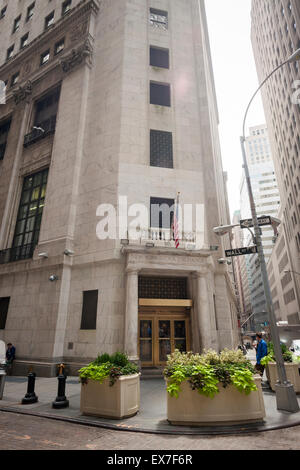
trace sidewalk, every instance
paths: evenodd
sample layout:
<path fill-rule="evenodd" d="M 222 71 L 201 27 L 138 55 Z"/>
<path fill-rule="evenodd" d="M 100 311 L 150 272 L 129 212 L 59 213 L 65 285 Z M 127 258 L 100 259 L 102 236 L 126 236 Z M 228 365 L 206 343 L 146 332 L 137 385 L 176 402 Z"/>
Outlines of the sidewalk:
<path fill-rule="evenodd" d="M 152 433 L 178 435 L 226 435 L 240 433 L 247 433 L 272 430 L 300 425 L 300 413 L 289 413 L 277 410 L 275 393 L 270 390 L 264 390 L 264 396 L 266 415 L 264 422 L 230 426 L 207 426 L 198 428 L 181 426 L 171 426 L 166 419 L 166 398 L 165 383 L 163 379 L 157 379 L 141 380 L 141 407 L 139 413 L 132 418 L 121 420 L 114 420 L 85 416 L 80 414 L 80 384 L 77 377 L 68 377 L 66 384 L 66 396 L 70 404 L 68 408 L 62 409 L 52 409 L 52 403 L 57 395 L 58 383 L 57 378 L 36 378 L 35 392 L 38 397 L 38 403 L 23 406 L 21 402 L 27 391 L 27 377 L 6 377 L 3 398 L 0 402 L 0 411 L 20 413 L 94 426 L 116 430 L 121 430 Z M 300 396 L 297 397 L 300 405 Z"/>

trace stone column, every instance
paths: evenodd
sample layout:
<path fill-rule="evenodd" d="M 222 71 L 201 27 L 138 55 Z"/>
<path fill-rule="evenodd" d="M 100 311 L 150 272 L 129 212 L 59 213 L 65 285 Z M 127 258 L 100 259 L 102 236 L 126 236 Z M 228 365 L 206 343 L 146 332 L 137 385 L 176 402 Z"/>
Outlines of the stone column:
<path fill-rule="evenodd" d="M 211 316 L 210 307 L 208 286 L 207 281 L 208 272 L 197 272 L 194 273 L 196 281 L 196 290 L 195 294 L 196 306 L 196 312 L 198 323 L 201 352 L 202 350 L 212 348 L 212 339 Z"/>
<path fill-rule="evenodd" d="M 130 360 L 134 360 L 135 361 L 139 360 L 138 355 L 138 270 L 131 269 L 127 270 L 126 291 L 126 299 L 125 322 L 125 327 L 124 348 Z"/>

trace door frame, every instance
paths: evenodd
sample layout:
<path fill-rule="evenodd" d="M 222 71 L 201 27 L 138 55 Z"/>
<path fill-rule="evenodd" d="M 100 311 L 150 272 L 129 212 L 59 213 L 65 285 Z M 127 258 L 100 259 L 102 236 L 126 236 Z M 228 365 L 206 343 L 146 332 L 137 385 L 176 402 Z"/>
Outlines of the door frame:
<path fill-rule="evenodd" d="M 174 339 L 175 341 L 174 333 L 174 321 L 186 321 L 186 350 L 190 351 L 190 322 L 191 320 L 190 309 L 182 307 L 140 307 L 138 318 L 138 354 L 140 358 L 140 320 L 152 320 L 152 362 L 142 362 L 142 367 L 160 367 L 165 365 L 166 363 L 159 360 L 159 341 L 158 326 L 160 320 L 165 320 L 171 322 L 170 326 L 171 330 L 170 340 L 171 344 L 171 352 L 174 352 Z"/>

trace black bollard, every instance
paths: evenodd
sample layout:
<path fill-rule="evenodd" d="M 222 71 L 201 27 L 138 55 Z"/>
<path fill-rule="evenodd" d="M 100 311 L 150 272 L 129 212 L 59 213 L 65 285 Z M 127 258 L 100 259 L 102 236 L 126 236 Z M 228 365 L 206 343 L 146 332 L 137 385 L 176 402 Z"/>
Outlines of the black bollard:
<path fill-rule="evenodd" d="M 34 391 L 35 385 L 36 374 L 32 372 L 31 368 L 28 375 L 28 381 L 27 392 L 25 396 L 22 400 L 22 404 L 32 404 L 37 402 L 38 401 L 38 397 L 36 395 Z"/>
<path fill-rule="evenodd" d="M 64 365 L 62 364 L 61 363 L 58 378 L 58 393 L 56 399 L 52 404 L 52 407 L 57 409 L 69 407 L 69 402 L 66 397 L 65 395 L 66 377 L 63 373 Z"/>

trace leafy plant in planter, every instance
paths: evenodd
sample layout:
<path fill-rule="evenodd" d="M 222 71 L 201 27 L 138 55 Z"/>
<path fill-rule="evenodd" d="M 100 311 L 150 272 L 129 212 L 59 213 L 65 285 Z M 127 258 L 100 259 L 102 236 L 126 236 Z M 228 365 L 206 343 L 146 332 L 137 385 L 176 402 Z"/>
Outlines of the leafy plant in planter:
<path fill-rule="evenodd" d="M 265 366 L 270 362 L 276 362 L 276 359 L 274 350 L 274 346 L 272 342 L 268 342 L 267 347 L 268 345 L 268 355 L 261 359 L 261 364 Z M 291 351 L 289 351 L 285 344 L 281 343 L 281 348 L 283 356 L 284 362 L 291 363 L 293 362 L 293 355 Z"/>
<path fill-rule="evenodd" d="M 225 388 L 231 385 L 235 386 L 241 393 L 249 394 L 253 391 L 257 390 L 253 377 L 255 373 L 254 369 L 250 361 L 245 358 L 242 351 L 234 351 L 226 349 L 219 354 L 212 350 L 205 351 L 204 354 L 182 353 L 177 350 L 172 354 L 168 356 L 167 366 L 164 370 L 164 374 L 167 380 L 167 391 L 172 396 L 178 397 L 181 383 L 188 381 L 193 390 L 197 390 L 199 394 L 212 398 L 219 393 L 219 383 Z"/>
<path fill-rule="evenodd" d="M 99 356 L 91 363 L 87 366 L 80 369 L 79 374 L 80 380 L 82 384 L 86 384 L 88 379 L 98 381 L 101 383 L 108 378 L 110 379 L 110 386 L 113 386 L 117 379 L 121 376 L 127 375 L 131 375 L 139 373 L 139 367 L 136 365 L 130 362 L 126 354 L 119 352 L 117 352 L 111 355 L 105 353 Z"/>

